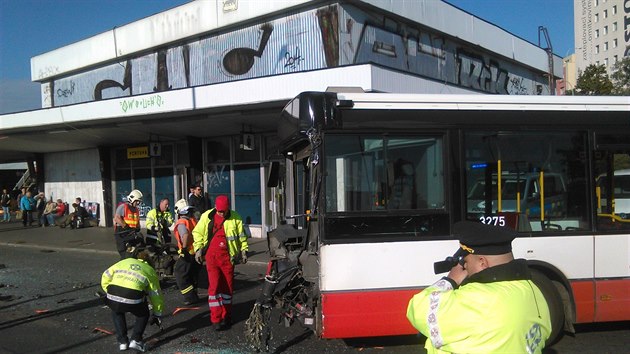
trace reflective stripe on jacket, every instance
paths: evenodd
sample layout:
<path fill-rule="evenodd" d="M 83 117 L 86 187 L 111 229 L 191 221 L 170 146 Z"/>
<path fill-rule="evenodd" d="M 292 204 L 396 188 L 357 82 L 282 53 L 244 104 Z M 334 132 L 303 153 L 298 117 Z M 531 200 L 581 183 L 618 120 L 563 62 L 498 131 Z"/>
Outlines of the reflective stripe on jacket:
<path fill-rule="evenodd" d="M 104 291 L 108 293 L 107 298 L 113 301 L 129 304 L 133 304 L 138 303 L 136 299 L 126 299 L 116 295 L 110 295 L 107 288 L 111 285 L 133 290 L 141 291 L 148 295 L 149 300 L 152 305 L 154 314 L 160 317 L 164 309 L 164 302 L 159 282 L 159 279 L 154 269 L 147 263 L 141 260 L 133 258 L 128 258 L 120 261 L 108 268 L 102 275 L 101 282 L 101 286 Z"/>
<path fill-rule="evenodd" d="M 178 226 L 183 223 L 188 231 L 189 235 L 189 242 L 192 238 L 192 230 L 196 227 L 197 223 L 196 219 L 192 218 L 188 218 L 180 217 L 175 225 L 174 232 L 178 247 L 180 255 L 185 247 L 182 243 L 182 235 L 179 234 Z M 193 246 L 193 242 L 190 242 L 189 247 L 188 245 L 188 250 L 191 255 L 195 253 Z"/>
<path fill-rule="evenodd" d="M 248 250 L 247 236 L 244 231 L 242 220 L 239 214 L 233 210 L 229 210 L 227 217 L 223 223 L 225 233 L 230 257 L 234 257 L 242 252 Z M 202 249 L 208 245 L 209 241 L 208 233 L 211 220 L 215 213 L 215 209 L 214 208 L 203 213 L 200 218 L 192 233 L 194 241 L 193 243 L 194 251 Z"/>
<path fill-rule="evenodd" d="M 527 279 L 489 282 L 473 282 L 465 283 L 456 290 L 447 279 L 442 279 L 413 297 L 408 304 L 407 317 L 411 324 L 427 338 L 425 345 L 428 353 L 541 353 L 551 332 L 550 316 L 548 306 L 542 293 L 532 281 Z"/>

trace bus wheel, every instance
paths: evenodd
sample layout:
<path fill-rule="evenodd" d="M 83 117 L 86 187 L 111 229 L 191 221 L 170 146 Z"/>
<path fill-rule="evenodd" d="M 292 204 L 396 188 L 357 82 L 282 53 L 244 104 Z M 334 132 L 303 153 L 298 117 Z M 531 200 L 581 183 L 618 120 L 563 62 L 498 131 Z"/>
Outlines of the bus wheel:
<path fill-rule="evenodd" d="M 534 269 L 531 269 L 532 276 L 532 280 L 539 288 L 546 300 L 550 314 L 552 329 L 551 333 L 545 344 L 546 348 L 559 341 L 563 337 L 564 329 L 565 315 L 563 302 L 557 286 L 564 288 L 559 282 L 557 285 L 542 273 Z"/>

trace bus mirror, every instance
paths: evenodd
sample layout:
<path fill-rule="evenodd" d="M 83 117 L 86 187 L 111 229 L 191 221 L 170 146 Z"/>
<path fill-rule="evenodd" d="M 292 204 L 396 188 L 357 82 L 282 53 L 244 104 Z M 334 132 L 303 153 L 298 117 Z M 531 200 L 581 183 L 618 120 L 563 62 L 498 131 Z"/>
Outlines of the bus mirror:
<path fill-rule="evenodd" d="M 271 164 L 267 181 L 267 187 L 269 188 L 273 188 L 278 186 L 279 182 L 279 176 L 280 166 L 279 162 L 275 161 L 272 161 Z"/>

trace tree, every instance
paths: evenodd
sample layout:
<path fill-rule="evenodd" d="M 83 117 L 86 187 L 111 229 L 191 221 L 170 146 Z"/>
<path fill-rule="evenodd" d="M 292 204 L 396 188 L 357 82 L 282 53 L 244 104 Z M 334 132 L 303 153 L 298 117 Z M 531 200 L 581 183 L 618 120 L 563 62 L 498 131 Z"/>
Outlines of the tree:
<path fill-rule="evenodd" d="M 611 76 L 613 83 L 613 93 L 616 95 L 630 95 L 630 56 L 627 56 L 613 65 L 613 72 Z"/>
<path fill-rule="evenodd" d="M 613 90 L 613 85 L 606 71 L 605 65 L 597 65 L 591 64 L 585 68 L 584 72 L 580 73 L 578 77 L 575 89 L 575 95 L 611 95 Z"/>

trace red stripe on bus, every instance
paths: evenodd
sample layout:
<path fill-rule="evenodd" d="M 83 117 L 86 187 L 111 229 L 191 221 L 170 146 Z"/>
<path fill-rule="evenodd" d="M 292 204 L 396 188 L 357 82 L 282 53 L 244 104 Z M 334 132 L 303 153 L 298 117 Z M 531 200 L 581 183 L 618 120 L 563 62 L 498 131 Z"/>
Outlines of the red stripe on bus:
<path fill-rule="evenodd" d="M 421 290 L 364 291 L 335 293 L 326 293 L 322 295 L 322 311 L 323 317 L 322 338 L 343 338 L 400 335 L 418 333 L 406 319 L 406 311 L 409 300 Z"/>
<path fill-rule="evenodd" d="M 406 317 L 406 311 L 409 300 L 421 290 L 362 291 L 327 293 L 322 294 L 322 312 L 323 316 L 322 333 L 322 338 L 346 338 L 413 334 L 418 333 L 409 323 Z M 584 323 L 614 321 L 624 321 L 630 319 L 630 278 L 621 280 L 577 281 L 571 282 L 576 308 L 576 323 Z"/>
<path fill-rule="evenodd" d="M 571 285 L 573 292 L 576 308 L 576 323 L 592 323 L 595 316 L 594 299 L 594 282 L 586 280 L 584 281 L 572 281 Z"/>
<path fill-rule="evenodd" d="M 575 300 L 577 316 L 576 321 L 578 323 L 605 322 L 612 321 L 626 321 L 630 319 L 630 279 L 620 279 L 616 280 L 578 281 L 571 282 Z"/>
<path fill-rule="evenodd" d="M 621 279 L 619 280 L 601 280 L 596 282 L 595 305 L 596 311 L 595 322 L 618 321 L 624 321 L 630 319 L 630 279 Z"/>

